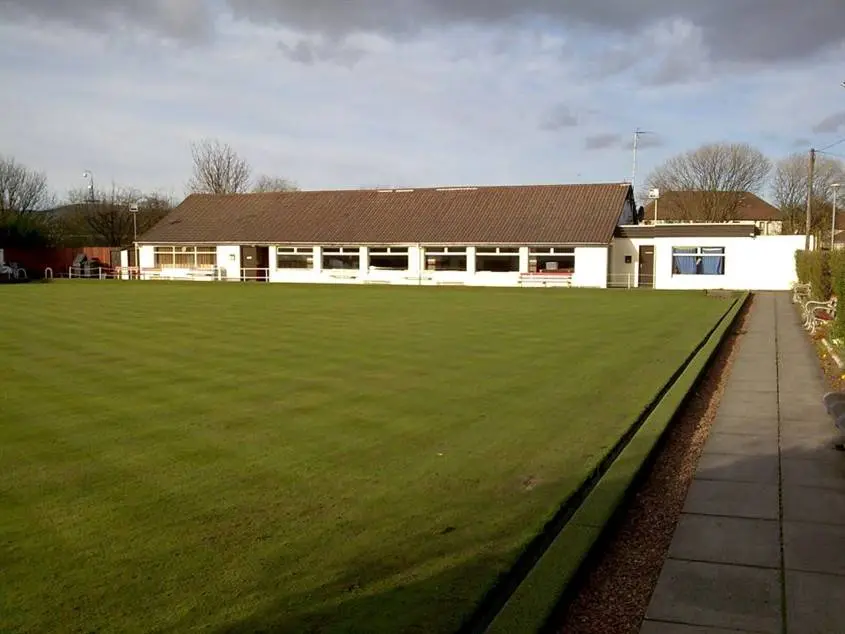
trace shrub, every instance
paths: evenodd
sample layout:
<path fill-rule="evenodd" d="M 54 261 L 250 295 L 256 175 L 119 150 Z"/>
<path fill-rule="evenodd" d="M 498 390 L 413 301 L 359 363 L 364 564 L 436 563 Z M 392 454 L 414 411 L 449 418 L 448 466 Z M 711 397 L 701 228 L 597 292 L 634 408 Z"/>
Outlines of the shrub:
<path fill-rule="evenodd" d="M 813 300 L 826 301 L 831 297 L 830 253 L 826 251 L 801 251 L 796 254 L 796 266 L 800 283 L 810 283 Z"/>
<path fill-rule="evenodd" d="M 841 251 L 833 251 L 829 255 L 831 285 L 833 294 L 841 301 L 845 298 L 845 252 Z M 845 339 L 845 307 L 841 308 L 837 307 L 836 316 L 833 326 L 833 336 L 838 339 Z"/>

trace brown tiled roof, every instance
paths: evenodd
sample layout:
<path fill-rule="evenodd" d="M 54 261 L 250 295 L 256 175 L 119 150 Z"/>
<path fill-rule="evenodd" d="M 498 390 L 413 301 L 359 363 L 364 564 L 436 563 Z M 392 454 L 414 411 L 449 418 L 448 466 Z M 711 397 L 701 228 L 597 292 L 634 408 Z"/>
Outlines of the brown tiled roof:
<path fill-rule="evenodd" d="M 311 191 L 230 195 L 192 195 L 138 241 L 145 243 L 331 244 L 606 244 L 610 242 L 631 191 L 630 184 L 508 186 L 396 190 L 359 190 Z"/>
<path fill-rule="evenodd" d="M 769 203 L 750 192 L 715 192 L 693 191 L 670 191 L 661 193 L 658 203 L 658 220 L 667 220 L 701 222 L 707 222 L 706 207 L 718 203 L 720 197 L 725 197 L 726 203 L 733 204 L 728 198 L 739 195 L 742 199 L 734 219 L 742 221 L 760 221 L 779 220 L 783 218 L 781 211 Z M 645 208 L 645 220 L 654 219 L 654 201 L 650 201 Z"/>

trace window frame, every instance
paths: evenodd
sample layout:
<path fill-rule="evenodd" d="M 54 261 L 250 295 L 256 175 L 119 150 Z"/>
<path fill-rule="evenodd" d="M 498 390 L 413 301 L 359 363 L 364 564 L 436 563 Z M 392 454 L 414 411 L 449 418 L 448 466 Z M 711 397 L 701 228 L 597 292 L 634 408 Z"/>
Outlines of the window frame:
<path fill-rule="evenodd" d="M 332 271 L 355 271 L 360 270 L 361 256 L 360 251 L 360 247 L 334 247 L 326 248 L 324 247 L 322 251 L 321 260 L 323 270 Z M 354 261 L 354 266 L 343 266 L 339 267 L 331 266 L 329 260 L 332 256 L 343 261 Z"/>
<path fill-rule="evenodd" d="M 477 247 L 475 254 L 475 268 L 476 272 L 485 273 L 518 273 L 520 270 L 520 247 L 499 247 Z M 492 262 L 502 262 L 508 259 L 512 268 L 508 270 L 500 270 L 496 268 L 489 268 Z M 481 265 L 486 260 L 487 264 Z"/>
<path fill-rule="evenodd" d="M 166 246 L 162 245 L 153 247 L 154 268 L 161 270 L 212 270 L 218 266 L 218 255 L 216 246 L 190 245 L 172 245 Z"/>
<path fill-rule="evenodd" d="M 276 269 L 285 271 L 302 270 L 314 270 L 314 247 L 276 247 Z M 289 263 L 304 263 L 306 266 L 281 266 L 282 261 Z"/>
<path fill-rule="evenodd" d="M 529 265 L 528 269 L 530 274 L 559 275 L 574 275 L 576 268 L 575 247 L 547 247 L 539 248 L 531 247 L 529 250 Z M 561 268 L 553 268 L 549 269 L 541 267 L 542 262 L 550 263 L 552 262 L 561 263 L 562 261 L 571 262 L 571 266 L 565 266 Z"/>
<path fill-rule="evenodd" d="M 717 277 L 726 275 L 726 248 L 722 246 L 702 246 L 672 246 L 671 256 L 672 276 L 700 276 Z M 677 260 L 679 258 L 694 258 L 692 263 L 685 262 L 683 267 Z M 687 268 L 691 264 L 695 271 L 683 271 L 682 268 Z M 714 262 L 716 262 L 715 271 L 706 270 L 711 269 Z"/>
<path fill-rule="evenodd" d="M 380 247 L 368 248 L 368 265 L 370 270 L 399 271 L 406 271 L 410 269 L 410 249 L 407 247 L 392 247 Z M 374 257 L 377 260 L 404 260 L 404 266 L 398 266 L 376 265 L 373 261 Z"/>
<path fill-rule="evenodd" d="M 433 247 L 423 247 L 423 254 L 426 272 L 468 272 L 469 256 L 468 247 L 440 246 Z M 446 262 L 446 266 L 436 266 L 437 261 L 442 262 Z M 461 269 L 459 264 L 452 264 L 453 261 L 463 262 L 463 266 Z"/>

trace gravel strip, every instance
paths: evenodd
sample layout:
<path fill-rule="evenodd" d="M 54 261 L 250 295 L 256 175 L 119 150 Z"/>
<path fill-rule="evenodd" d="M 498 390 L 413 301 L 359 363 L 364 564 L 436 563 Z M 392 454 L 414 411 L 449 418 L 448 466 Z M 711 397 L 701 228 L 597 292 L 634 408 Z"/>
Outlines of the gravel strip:
<path fill-rule="evenodd" d="M 737 319 L 697 388 L 667 433 L 650 470 L 619 514 L 619 523 L 612 528 L 600 547 L 601 551 L 584 569 L 577 580 L 573 597 L 560 611 L 552 631 L 568 634 L 638 634 L 654 588 L 656 584 L 685 501 L 686 495 L 717 410 L 738 342 L 741 338 L 752 298 Z"/>

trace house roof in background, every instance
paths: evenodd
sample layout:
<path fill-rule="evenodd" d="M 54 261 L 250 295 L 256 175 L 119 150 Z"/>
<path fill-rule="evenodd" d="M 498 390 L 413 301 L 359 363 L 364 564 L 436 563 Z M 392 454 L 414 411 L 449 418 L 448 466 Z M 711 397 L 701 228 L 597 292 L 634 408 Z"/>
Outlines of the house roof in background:
<path fill-rule="evenodd" d="M 783 219 L 781 211 L 755 194 L 748 192 L 716 192 L 694 191 L 662 191 L 658 203 L 658 220 L 681 220 L 695 222 L 706 222 L 704 197 L 713 195 L 726 197 L 739 195 L 743 198 L 735 220 L 750 221 L 775 221 Z M 645 219 L 654 218 L 654 201 L 650 201 L 645 208 Z"/>
<path fill-rule="evenodd" d="M 631 195 L 630 184 L 543 185 L 374 190 L 304 191 L 258 194 L 214 195 L 195 194 L 190 196 L 164 219 L 138 240 L 143 243 L 329 244 L 594 244 L 608 244 Z"/>

